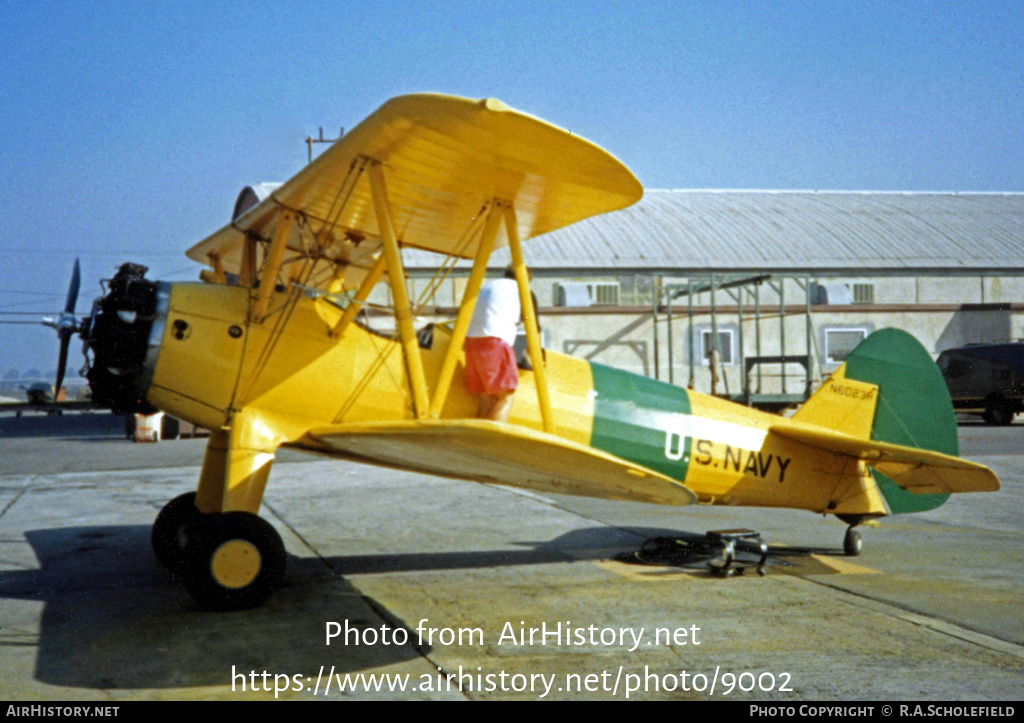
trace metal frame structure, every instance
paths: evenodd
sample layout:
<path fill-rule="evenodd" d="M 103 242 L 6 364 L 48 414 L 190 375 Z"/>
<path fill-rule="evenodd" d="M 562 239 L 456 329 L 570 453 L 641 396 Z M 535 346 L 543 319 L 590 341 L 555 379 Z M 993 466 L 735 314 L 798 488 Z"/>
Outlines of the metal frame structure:
<path fill-rule="evenodd" d="M 710 274 L 706 277 L 690 277 L 685 284 L 661 284 L 659 279 L 655 280 L 655 300 L 653 312 L 653 327 L 655 358 L 655 377 L 660 379 L 659 348 L 659 310 L 663 309 L 667 326 L 669 382 L 674 384 L 673 301 L 685 297 L 687 301 L 688 337 L 687 341 L 689 372 L 687 388 L 695 388 L 696 341 L 694 320 L 697 315 L 694 300 L 699 294 L 710 294 L 711 344 L 719 354 L 719 318 L 722 313 L 717 294 L 724 291 L 733 302 L 736 310 L 727 313 L 737 319 L 738 339 L 738 363 L 743 370 L 742 387 L 739 393 L 731 393 L 726 384 L 725 397 L 753 406 L 775 407 L 808 399 L 812 390 L 816 358 L 818 371 L 821 375 L 820 357 L 814 350 L 811 302 L 812 284 L 809 275 L 762 274 L 754 276 L 729 274 Z M 777 311 L 768 318 L 779 318 L 779 355 L 762 355 L 762 334 L 761 323 L 764 318 L 761 290 L 765 285 L 775 294 Z M 784 318 L 799 313 L 805 315 L 806 355 L 787 354 Z M 776 364 L 781 366 L 781 394 L 766 394 L 762 392 L 763 379 L 761 365 Z M 800 364 L 806 370 L 806 382 L 801 394 L 789 394 L 787 387 L 786 364 Z M 755 354 L 747 357 L 743 327 L 746 320 L 744 302 L 746 296 L 753 304 Z M 802 310 L 787 312 L 784 286 L 787 280 L 793 280 L 804 292 L 805 298 Z M 756 386 L 751 387 L 750 372 L 756 368 Z"/>

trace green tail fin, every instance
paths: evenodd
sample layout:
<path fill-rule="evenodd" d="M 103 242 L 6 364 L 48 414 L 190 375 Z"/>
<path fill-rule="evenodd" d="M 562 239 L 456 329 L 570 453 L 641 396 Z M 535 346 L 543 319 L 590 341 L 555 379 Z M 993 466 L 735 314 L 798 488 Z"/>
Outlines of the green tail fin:
<path fill-rule="evenodd" d="M 879 387 L 878 400 L 870 439 L 955 455 L 959 452 L 956 418 L 945 382 L 931 356 L 913 336 L 897 329 L 883 329 L 872 334 L 855 349 L 846 360 L 845 374 L 847 378 L 874 384 Z M 914 512 L 937 508 L 949 498 L 949 494 L 914 494 L 904 490 L 886 476 L 873 470 L 875 478 L 893 513 Z"/>

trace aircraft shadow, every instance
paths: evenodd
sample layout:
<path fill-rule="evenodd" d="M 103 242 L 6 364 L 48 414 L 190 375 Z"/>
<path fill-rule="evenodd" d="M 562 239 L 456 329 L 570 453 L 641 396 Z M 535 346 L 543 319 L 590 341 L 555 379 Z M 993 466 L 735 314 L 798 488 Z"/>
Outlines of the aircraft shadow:
<path fill-rule="evenodd" d="M 322 666 L 341 674 L 384 666 L 416 658 L 429 651 L 416 648 L 414 629 L 388 613 L 383 605 L 361 594 L 346 578 L 355 575 L 500 567 L 565 562 L 614 560 L 641 565 L 666 565 L 707 572 L 707 561 L 720 556 L 721 550 L 702 547 L 705 535 L 666 529 L 594 527 L 575 530 L 551 540 L 514 542 L 520 549 L 315 557 L 290 556 L 285 581 L 268 603 L 258 609 L 228 613 L 202 612 L 179 583 L 158 563 L 150 549 L 150 525 L 40 529 L 25 533 L 39 563 L 39 568 L 0 572 L 0 599 L 44 602 L 36 640 L 30 631 L 35 624 L 23 623 L 0 629 L 0 647 L 37 646 L 35 679 L 51 685 L 99 689 L 180 688 L 240 684 L 249 671 L 288 672 L 314 682 Z M 410 641 L 407 645 L 325 643 L 325 622 L 336 621 L 364 630 L 380 631 L 382 618 L 391 632 L 404 627 Z M 645 540 L 660 538 L 684 541 L 689 551 L 673 560 L 644 558 Z M 807 548 L 778 548 L 771 551 L 767 565 L 786 565 L 785 556 L 835 553 Z M 749 547 L 740 547 L 736 560 L 750 560 Z"/>
<path fill-rule="evenodd" d="M 572 531 L 548 541 L 522 541 L 511 543 L 522 549 L 508 550 L 331 556 L 322 559 L 334 571 L 343 576 L 408 572 L 464 569 L 566 562 L 611 560 L 641 566 L 671 566 L 710 573 L 708 562 L 722 557 L 722 546 L 708 546 L 706 534 L 658 528 L 643 528 L 590 527 Z M 769 544 L 766 567 L 792 567 L 791 559 L 816 555 L 829 556 L 843 556 L 843 551 L 830 548 L 774 546 Z M 736 547 L 737 562 L 757 561 L 760 557 L 760 547 L 742 540 Z"/>
<path fill-rule="evenodd" d="M 711 573 L 709 562 L 722 559 L 724 546 L 709 541 L 707 534 L 652 528 L 631 528 L 629 532 L 642 538 L 643 542 L 635 549 L 617 554 L 613 558 L 619 562 L 641 566 L 675 567 Z M 794 568 L 793 558 L 804 558 L 814 556 L 844 556 L 843 551 L 832 548 L 810 547 L 795 547 L 767 544 L 767 556 L 764 567 Z M 762 553 L 759 544 L 749 540 L 739 540 L 735 546 L 735 559 L 737 563 L 751 565 L 760 561 Z M 801 567 L 806 568 L 806 564 L 800 563 Z"/>
<path fill-rule="evenodd" d="M 103 526 L 34 530 L 25 534 L 40 564 L 39 568 L 0 572 L 0 600 L 20 599 L 45 602 L 36 638 L 31 631 L 35 624 L 10 619 L 0 630 L 0 647 L 37 646 L 35 679 L 56 686 L 105 689 L 174 688 L 233 685 L 242 692 L 242 677 L 253 671 L 305 676 L 303 683 L 315 684 L 321 665 L 339 674 L 383 666 L 419 657 L 422 652 L 411 645 L 325 645 L 325 622 L 347 620 L 352 627 L 380 630 L 383 615 L 389 629 L 405 626 L 318 561 L 291 558 L 285 582 L 268 603 L 258 609 L 228 613 L 210 613 L 200 610 L 180 584 L 159 564 L 151 551 L 148 526 Z"/>
<path fill-rule="evenodd" d="M 486 568 L 606 559 L 610 555 L 636 544 L 636 538 L 613 528 L 593 527 L 573 531 L 549 541 L 519 541 L 510 543 L 519 549 L 482 550 L 335 556 L 324 557 L 324 561 L 337 573 L 346 576 L 353 575 Z"/>

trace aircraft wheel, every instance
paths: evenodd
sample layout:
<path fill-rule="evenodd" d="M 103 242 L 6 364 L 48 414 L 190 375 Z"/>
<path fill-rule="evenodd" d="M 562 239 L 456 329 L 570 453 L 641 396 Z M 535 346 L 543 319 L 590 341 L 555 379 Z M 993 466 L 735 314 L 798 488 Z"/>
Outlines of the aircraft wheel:
<path fill-rule="evenodd" d="M 847 556 L 860 556 L 863 545 L 862 537 L 859 531 L 852 527 L 847 530 L 844 540 L 844 551 Z"/>
<path fill-rule="evenodd" d="M 258 606 L 268 599 L 283 578 L 286 566 L 286 555 L 283 543 L 277 531 L 266 521 L 256 515 L 244 512 L 231 512 L 198 517 L 190 523 L 186 536 L 185 553 L 188 564 L 184 582 L 187 590 L 204 609 L 214 611 L 242 610 Z"/>
<path fill-rule="evenodd" d="M 173 499 L 163 507 L 154 522 L 151 536 L 152 546 L 158 560 L 174 574 L 180 574 L 185 567 L 184 538 L 184 528 L 190 521 L 198 516 L 199 512 L 195 505 L 196 492 L 189 492 Z"/>

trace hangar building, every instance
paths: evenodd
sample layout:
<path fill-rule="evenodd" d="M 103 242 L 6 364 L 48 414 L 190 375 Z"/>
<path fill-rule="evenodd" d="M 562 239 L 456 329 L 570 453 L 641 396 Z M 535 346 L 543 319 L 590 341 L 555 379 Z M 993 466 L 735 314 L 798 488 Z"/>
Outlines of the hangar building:
<path fill-rule="evenodd" d="M 855 344 L 876 328 L 899 327 L 913 334 L 933 353 L 970 343 L 1024 338 L 1024 194 L 757 191 L 648 190 L 642 200 L 628 209 L 596 217 L 523 244 L 539 301 L 545 346 L 697 389 L 751 399 L 797 400 L 839 365 Z M 407 251 L 413 296 L 425 286 L 438 257 Z M 456 277 L 434 295 L 435 313 L 443 318 L 461 299 L 461 281 Z M 506 258 L 497 253 L 492 265 L 497 274 Z"/>

